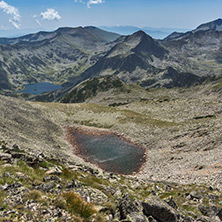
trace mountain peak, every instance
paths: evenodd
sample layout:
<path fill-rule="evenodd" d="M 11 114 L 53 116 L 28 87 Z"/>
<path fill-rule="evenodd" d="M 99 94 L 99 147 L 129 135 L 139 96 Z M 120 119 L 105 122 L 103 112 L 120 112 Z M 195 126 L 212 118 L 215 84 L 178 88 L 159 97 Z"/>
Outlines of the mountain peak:
<path fill-rule="evenodd" d="M 214 20 L 214 21 L 202 24 L 195 29 L 194 32 L 201 31 L 206 31 L 211 30 L 218 31 L 222 31 L 222 19 L 220 18 L 216 20 Z"/>
<path fill-rule="evenodd" d="M 132 38 L 138 38 L 142 39 L 143 38 L 148 38 L 146 37 L 150 38 L 152 38 L 143 31 L 141 30 L 138 31 L 133 34 L 129 36 Z"/>

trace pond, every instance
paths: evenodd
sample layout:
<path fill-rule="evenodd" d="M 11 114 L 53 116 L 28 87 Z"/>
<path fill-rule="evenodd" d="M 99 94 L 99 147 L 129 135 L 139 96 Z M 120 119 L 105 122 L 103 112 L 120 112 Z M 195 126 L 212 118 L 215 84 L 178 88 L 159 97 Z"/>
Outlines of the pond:
<path fill-rule="evenodd" d="M 78 154 L 85 159 L 85 160 L 97 165 L 104 170 L 110 172 L 127 175 L 132 174 L 139 171 L 141 167 L 145 161 L 145 150 L 142 148 L 125 140 L 122 138 L 113 134 L 105 135 L 88 135 L 81 133 L 77 132 L 73 132 L 74 137 L 78 148 Z"/>
<path fill-rule="evenodd" d="M 25 85 L 25 89 L 20 91 L 17 91 L 17 93 L 28 93 L 34 95 L 38 95 L 45 92 L 48 92 L 64 88 L 62 86 L 46 82 L 39 82 L 41 83 L 29 84 Z"/>

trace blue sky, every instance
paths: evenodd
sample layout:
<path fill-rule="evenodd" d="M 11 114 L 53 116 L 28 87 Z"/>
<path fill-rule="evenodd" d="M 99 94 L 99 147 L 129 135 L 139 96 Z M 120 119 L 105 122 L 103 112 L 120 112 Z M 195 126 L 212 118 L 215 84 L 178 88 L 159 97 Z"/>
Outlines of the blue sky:
<path fill-rule="evenodd" d="M 206 22 L 222 17 L 222 0 L 156 0 L 74 0 L 0 0 L 0 30 L 10 31 L 10 33 L 15 33 L 24 30 L 53 30 L 59 27 L 69 26 L 71 27 L 92 25 L 95 26 L 110 26 L 125 25 L 141 27 L 146 27 L 163 28 L 161 27 L 188 29 L 193 29 L 200 24 Z"/>

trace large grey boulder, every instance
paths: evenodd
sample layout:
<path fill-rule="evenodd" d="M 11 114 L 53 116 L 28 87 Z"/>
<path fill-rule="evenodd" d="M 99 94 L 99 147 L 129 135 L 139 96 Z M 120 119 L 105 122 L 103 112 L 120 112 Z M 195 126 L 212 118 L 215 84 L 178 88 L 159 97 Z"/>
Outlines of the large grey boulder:
<path fill-rule="evenodd" d="M 157 219 L 158 221 L 163 222 L 179 222 L 179 215 L 177 211 L 165 202 L 163 201 L 159 198 L 155 196 L 149 196 L 149 197 L 145 199 L 142 203 L 143 209 L 144 214 L 147 216 L 151 216 Z"/>

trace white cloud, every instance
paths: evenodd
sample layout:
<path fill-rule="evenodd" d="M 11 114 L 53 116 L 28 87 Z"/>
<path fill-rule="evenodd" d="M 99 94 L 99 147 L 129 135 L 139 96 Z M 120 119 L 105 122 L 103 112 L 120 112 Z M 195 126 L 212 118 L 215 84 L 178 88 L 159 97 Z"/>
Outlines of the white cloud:
<path fill-rule="evenodd" d="M 94 4 L 99 4 L 103 3 L 103 0 L 89 0 L 87 4 L 87 6 L 89 9 L 91 5 Z"/>
<path fill-rule="evenodd" d="M 57 20 L 57 21 L 61 19 L 61 17 L 58 12 L 59 11 L 57 11 L 54 9 L 46 9 L 48 10 L 44 12 L 40 12 L 42 13 L 40 14 L 42 18 L 42 19 L 47 20 Z"/>
<path fill-rule="evenodd" d="M 21 25 L 21 16 L 18 9 L 13 6 L 12 6 L 8 4 L 4 1 L 2 0 L 0 3 L 0 9 L 7 14 L 11 16 L 11 18 L 9 20 L 10 24 L 11 22 L 12 24 L 15 28 L 19 29 Z"/>

